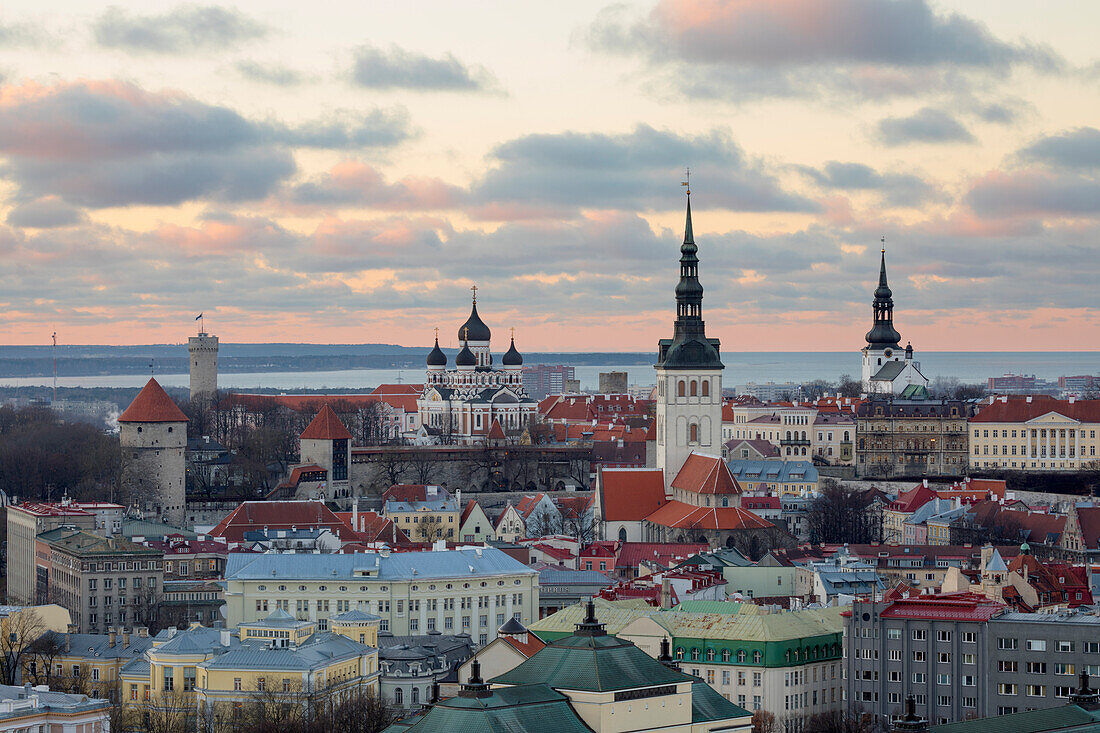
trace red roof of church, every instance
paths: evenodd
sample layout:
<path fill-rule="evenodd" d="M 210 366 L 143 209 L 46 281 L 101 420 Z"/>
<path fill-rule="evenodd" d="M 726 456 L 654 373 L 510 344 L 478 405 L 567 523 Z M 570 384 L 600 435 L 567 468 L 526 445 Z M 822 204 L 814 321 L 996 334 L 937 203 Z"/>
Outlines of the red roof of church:
<path fill-rule="evenodd" d="M 150 378 L 139 394 L 118 418 L 118 422 L 189 422 L 187 417 L 154 378 Z"/>
<path fill-rule="evenodd" d="M 350 440 L 352 435 L 327 402 L 325 403 L 317 414 L 301 435 L 301 439 L 337 440 L 342 439 Z"/>
<path fill-rule="evenodd" d="M 698 507 L 683 502 L 671 500 L 647 517 L 646 521 L 663 526 L 686 529 L 730 530 L 753 529 L 765 529 L 775 525 L 740 507 Z"/>
<path fill-rule="evenodd" d="M 328 528 L 341 539 L 347 539 L 346 535 L 349 527 L 320 501 L 292 501 L 249 501 L 241 504 L 215 527 L 209 534 L 215 537 L 223 537 L 230 542 L 242 542 L 244 532 L 265 528 L 271 529 L 310 528 Z"/>
<path fill-rule="evenodd" d="M 665 501 L 665 489 L 662 471 L 655 469 L 605 469 L 601 469 L 599 487 L 603 519 L 607 521 L 640 521 L 660 507 Z"/>
<path fill-rule="evenodd" d="M 673 488 L 704 494 L 741 494 L 742 490 L 737 480 L 733 477 L 724 461 L 719 457 L 696 453 L 690 454 L 671 484 Z"/>

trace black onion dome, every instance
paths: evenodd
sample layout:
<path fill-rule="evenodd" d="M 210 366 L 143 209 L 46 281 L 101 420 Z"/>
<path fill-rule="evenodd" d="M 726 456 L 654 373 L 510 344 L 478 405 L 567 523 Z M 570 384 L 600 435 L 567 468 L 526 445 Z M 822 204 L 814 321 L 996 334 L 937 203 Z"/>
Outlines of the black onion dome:
<path fill-rule="evenodd" d="M 465 323 L 459 328 L 458 337 L 460 341 L 465 341 L 486 342 L 491 340 L 491 332 L 489 328 L 481 319 L 478 314 L 475 301 L 472 307 L 471 314 Z"/>
<path fill-rule="evenodd" d="M 464 343 L 463 347 L 456 356 L 455 362 L 456 366 L 465 367 L 475 366 L 477 363 L 477 358 L 469 348 L 467 344 Z"/>
<path fill-rule="evenodd" d="M 430 367 L 446 367 L 447 363 L 447 358 L 440 348 L 438 342 L 438 338 L 436 338 L 434 347 L 427 357 L 426 364 Z"/>
<path fill-rule="evenodd" d="M 503 356 L 501 362 L 503 366 L 521 366 L 523 363 L 523 358 L 516 348 L 513 336 L 509 349 Z"/>

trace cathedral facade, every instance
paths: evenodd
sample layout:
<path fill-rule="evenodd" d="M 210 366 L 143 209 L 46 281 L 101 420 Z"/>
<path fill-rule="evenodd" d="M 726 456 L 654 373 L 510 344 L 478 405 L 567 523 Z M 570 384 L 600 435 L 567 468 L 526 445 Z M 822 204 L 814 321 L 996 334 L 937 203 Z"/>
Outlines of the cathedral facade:
<path fill-rule="evenodd" d="M 491 331 L 478 315 L 475 292 L 471 314 L 457 332 L 462 347 L 454 359 L 454 368 L 449 368 L 448 358 L 440 348 L 437 335 L 434 347 L 427 357 L 425 388 L 417 403 L 421 427 L 419 436 L 423 442 L 445 444 L 476 444 L 504 440 L 510 436 L 517 436 L 527 428 L 532 417 L 537 414 L 537 402 L 526 393 L 522 381 L 523 358 L 516 348 L 513 335 L 508 351 L 501 357 L 500 368 L 495 367 L 490 345 Z"/>

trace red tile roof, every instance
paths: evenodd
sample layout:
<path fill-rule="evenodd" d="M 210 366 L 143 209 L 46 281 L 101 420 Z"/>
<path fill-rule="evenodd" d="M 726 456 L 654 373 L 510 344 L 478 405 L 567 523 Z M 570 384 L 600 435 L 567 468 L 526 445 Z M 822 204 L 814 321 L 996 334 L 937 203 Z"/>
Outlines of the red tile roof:
<path fill-rule="evenodd" d="M 736 507 L 699 507 L 673 500 L 667 503 L 647 517 L 646 521 L 666 527 L 689 529 L 732 530 L 772 528 L 773 524 L 746 510 Z"/>
<path fill-rule="evenodd" d="M 488 433 L 488 439 L 495 440 L 504 440 L 506 436 L 500 422 L 496 419 L 494 419 Z"/>
<path fill-rule="evenodd" d="M 1086 549 L 1097 549 L 1100 545 L 1100 507 L 1076 507 L 1076 511 L 1082 539 L 1083 545 Z"/>
<path fill-rule="evenodd" d="M 896 600 L 880 612 L 881 618 L 899 618 L 966 621 L 987 621 L 1005 610 L 1005 605 L 991 600 L 982 595 L 966 592 L 958 593 L 914 596 Z"/>
<path fill-rule="evenodd" d="M 666 567 L 709 549 L 707 543 L 653 543 L 623 542 L 620 547 L 616 563 L 616 568 L 637 568 L 642 561 L 651 561 L 656 562 Z"/>
<path fill-rule="evenodd" d="M 395 484 L 384 491 L 382 497 L 383 502 L 387 501 L 406 502 L 422 502 L 428 500 L 427 491 L 428 485 L 420 484 Z M 436 498 L 441 498 L 449 494 L 443 487 L 436 487 Z"/>
<path fill-rule="evenodd" d="M 541 493 L 530 495 L 523 495 L 516 504 L 515 508 L 525 520 L 529 519 L 531 514 L 540 503 L 545 494 Z"/>
<path fill-rule="evenodd" d="M 762 456 L 766 458 L 769 457 L 779 457 L 781 454 L 780 449 L 772 443 L 763 439 L 751 439 L 733 438 L 725 444 L 728 451 L 733 451 L 735 447 L 741 444 L 746 444 Z M 730 458 L 740 458 L 735 455 Z"/>
<path fill-rule="evenodd" d="M 384 542 L 390 544 L 409 544 L 410 540 L 405 533 L 390 520 L 373 511 L 359 511 L 357 521 L 353 523 L 353 512 L 336 512 L 335 515 L 348 526 L 351 527 L 361 541 L 367 543 Z"/>
<path fill-rule="evenodd" d="M 477 504 L 476 500 L 470 499 L 461 511 L 459 522 L 460 526 L 465 523 L 471 514 L 474 508 Z"/>
<path fill-rule="evenodd" d="M 303 479 L 304 474 L 318 472 L 322 472 L 325 474 L 322 481 L 327 479 L 327 470 L 316 464 L 301 465 L 294 466 L 288 478 L 279 484 L 278 488 L 295 488 L 300 484 Z"/>
<path fill-rule="evenodd" d="M 76 504 L 71 504 L 65 505 L 58 503 L 32 502 L 24 502 L 11 507 L 36 516 L 92 516 L 93 513 L 82 509 Z"/>
<path fill-rule="evenodd" d="M 888 506 L 888 510 L 904 513 L 911 513 L 937 497 L 934 491 L 922 483 L 910 490 L 899 495 L 897 499 Z"/>
<path fill-rule="evenodd" d="M 424 390 L 424 385 L 420 384 L 381 384 L 374 389 L 370 394 L 377 395 L 391 396 L 398 395 L 409 395 L 418 396 L 422 394 Z"/>
<path fill-rule="evenodd" d="M 657 509 L 665 502 L 665 489 L 662 471 L 655 469 L 604 469 L 600 470 L 599 477 L 600 502 L 604 521 L 640 521 Z"/>
<path fill-rule="evenodd" d="M 743 508 L 751 511 L 761 509 L 780 509 L 781 505 L 780 497 L 775 496 L 759 497 L 746 497 L 742 498 L 741 504 Z"/>
<path fill-rule="evenodd" d="M 1100 399 L 1080 400 L 1060 400 L 1044 395 L 1033 395 L 1029 396 L 1015 396 L 995 397 L 993 403 L 979 407 L 978 412 L 970 418 L 970 422 L 1025 422 L 1050 413 L 1055 412 L 1075 420 L 1090 423 L 1100 422 Z"/>
<path fill-rule="evenodd" d="M 527 633 L 527 641 L 524 642 L 515 637 L 508 635 L 501 635 L 500 638 L 513 647 L 523 655 L 528 658 L 538 651 L 543 648 L 546 644 L 533 633 Z"/>
<path fill-rule="evenodd" d="M 189 422 L 187 417 L 154 378 L 150 378 L 139 394 L 119 417 L 118 422 Z"/>
<path fill-rule="evenodd" d="M 738 482 L 732 475 L 726 463 L 719 457 L 692 452 L 670 485 L 674 488 L 701 494 L 741 494 L 742 490 Z"/>
<path fill-rule="evenodd" d="M 346 538 L 349 527 L 320 501 L 248 501 L 238 506 L 210 532 L 211 536 L 224 538 L 229 542 L 243 542 L 243 533 L 266 527 L 270 529 L 311 528 L 327 528 L 342 539 Z"/>
<path fill-rule="evenodd" d="M 311 422 L 301 434 L 301 439 L 336 440 L 340 439 L 351 440 L 351 434 L 330 406 L 326 402 Z"/>

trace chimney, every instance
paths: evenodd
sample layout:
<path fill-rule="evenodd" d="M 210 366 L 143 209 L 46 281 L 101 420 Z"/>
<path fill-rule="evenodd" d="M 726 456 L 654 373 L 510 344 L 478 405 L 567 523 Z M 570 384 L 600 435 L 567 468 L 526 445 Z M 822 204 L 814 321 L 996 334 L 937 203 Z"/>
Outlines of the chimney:
<path fill-rule="evenodd" d="M 354 531 L 358 532 L 360 529 L 358 523 L 358 499 L 353 497 L 352 508 L 352 527 Z"/>
<path fill-rule="evenodd" d="M 923 480 L 923 486 L 927 488 L 929 486 L 929 482 L 927 478 L 926 478 L 924 479 Z"/>
<path fill-rule="evenodd" d="M 123 648 L 128 648 L 130 643 L 130 630 L 123 626 L 121 632 L 121 644 Z"/>
<path fill-rule="evenodd" d="M 671 580 L 665 576 L 661 581 L 660 606 L 662 610 L 667 610 L 671 608 Z"/>
<path fill-rule="evenodd" d="M 108 630 L 108 648 L 114 648 L 116 644 L 116 631 L 115 627 L 110 627 Z"/>
<path fill-rule="evenodd" d="M 148 638 L 149 634 L 149 629 L 145 626 L 134 627 L 136 635 L 140 638 Z"/>
<path fill-rule="evenodd" d="M 220 642 L 222 646 L 228 648 L 231 642 L 231 633 L 229 629 L 220 629 Z"/>

